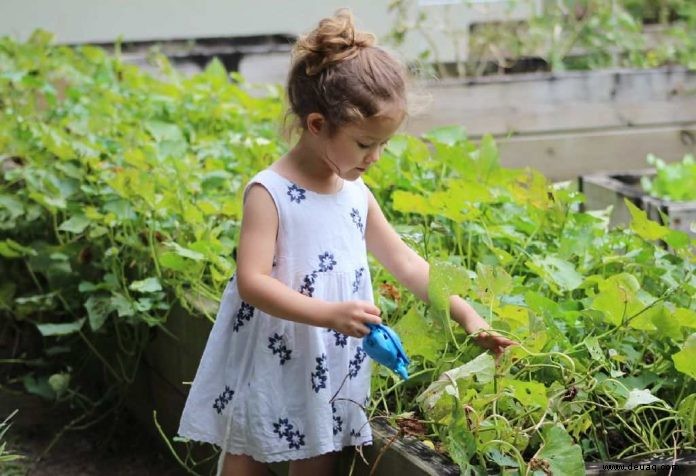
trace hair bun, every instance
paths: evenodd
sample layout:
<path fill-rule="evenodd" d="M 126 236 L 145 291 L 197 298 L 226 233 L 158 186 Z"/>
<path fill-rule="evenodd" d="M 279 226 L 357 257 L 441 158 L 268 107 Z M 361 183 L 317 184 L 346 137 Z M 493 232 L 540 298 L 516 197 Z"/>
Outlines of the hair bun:
<path fill-rule="evenodd" d="M 308 34 L 300 37 L 294 46 L 293 53 L 294 62 L 304 61 L 307 76 L 318 74 L 332 64 L 351 59 L 358 55 L 360 50 L 374 45 L 377 41 L 373 34 L 355 30 L 353 15 L 349 9 L 343 8 L 336 11 L 333 17 L 322 19 L 319 23 L 318 27 Z"/>

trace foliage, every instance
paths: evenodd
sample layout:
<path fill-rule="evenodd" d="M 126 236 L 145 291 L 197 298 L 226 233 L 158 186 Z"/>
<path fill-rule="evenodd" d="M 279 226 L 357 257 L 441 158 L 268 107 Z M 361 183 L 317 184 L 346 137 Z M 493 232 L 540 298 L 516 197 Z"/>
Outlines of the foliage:
<path fill-rule="evenodd" d="M 559 1 L 511 0 L 502 14 L 508 18 L 462 26 L 455 23 L 464 13 L 452 9 L 467 8 L 480 14 L 490 7 L 470 5 L 468 1 L 442 5 L 433 8 L 411 0 L 393 0 L 389 7 L 396 17 L 388 39 L 398 47 L 413 37 L 424 39 L 428 47 L 419 55 L 419 60 L 437 66 L 440 77 L 451 74 L 444 66 L 438 45 L 444 44 L 437 39 L 450 40 L 453 45 L 457 76 L 499 73 L 528 68 L 555 71 L 617 67 L 648 68 L 678 64 L 690 69 L 696 68 L 696 6 L 689 0 L 619 0 L 610 2 L 601 0 L 565 0 Z M 528 11 L 532 13 L 524 20 L 511 19 L 514 11 Z"/>
<path fill-rule="evenodd" d="M 694 364 L 696 316 L 693 239 L 647 220 L 644 213 L 634 208 L 632 229 L 608 231 L 606 212 L 577 212 L 582 196 L 565 186 L 549 184 L 537 171 L 502 169 L 492 137 L 473 144 L 457 126 L 434 130 L 421 139 L 406 135 L 394 137 L 384 156 L 365 179 L 403 239 L 431 263 L 430 307 L 419 302 L 373 260 L 378 304 L 401 335 L 414 363 L 409 382 L 397 382 L 382 370 L 376 372 L 373 410 L 391 414 L 419 410 L 431 425 L 429 438 L 437 436 L 464 471 L 479 472 L 485 467 L 573 474 L 585 460 L 694 448 Z M 39 341 L 36 355 L 18 356 L 23 365 L 11 375 L 29 392 L 70 404 L 98 422 L 128 390 L 153 327 L 161 329 L 174 305 L 192 306 L 202 297 L 216 300 L 234 270 L 233 254 L 240 223 L 242 185 L 284 152 L 275 130 L 281 113 L 280 88 L 269 88 L 268 98 L 251 97 L 239 75 L 229 76 L 217 61 L 200 74 L 183 79 L 159 56 L 163 77 L 158 80 L 94 47 L 55 47 L 46 33 L 38 30 L 26 44 L 0 39 L 0 219 L 3 272 L 0 283 L 4 324 Z M 493 326 L 521 342 L 496 365 L 447 319 L 447 296 L 456 293 L 468 299 Z M 657 239 L 670 244 L 670 253 L 655 244 Z"/>
<path fill-rule="evenodd" d="M 268 97 L 258 98 L 246 93 L 244 80 L 234 74 L 232 82 L 219 61 L 212 62 L 204 72 L 187 79 L 175 72 L 162 56 L 158 57 L 163 77 L 158 79 L 93 46 L 71 48 L 51 45 L 51 34 L 37 30 L 25 44 L 0 38 L 0 252 L 3 272 L 0 281 L 1 323 L 40 348 L 12 372 L 28 392 L 74 405 L 100 418 L 106 411 L 94 409 L 120 401 L 132 382 L 152 328 L 162 326 L 174 304 L 189 307 L 203 296 L 216 300 L 234 270 L 233 251 L 240 221 L 241 204 L 240 189 L 256 168 L 269 164 L 282 150 L 276 139 L 281 106 L 278 87 L 268 87 Z"/>
<path fill-rule="evenodd" d="M 11 425 L 10 421 L 16 414 L 18 410 L 15 410 L 0 423 L 0 469 L 7 469 L 7 463 L 13 462 L 21 459 L 24 457 L 6 449 L 7 445 L 6 437 L 5 436 Z"/>
<path fill-rule="evenodd" d="M 685 155 L 681 162 L 667 164 L 661 159 L 650 153 L 647 159 L 648 163 L 656 168 L 656 175 L 654 179 L 647 177 L 641 177 L 641 184 L 644 190 L 650 195 L 667 200 L 676 201 L 696 201 L 696 163 L 693 155 L 689 154 Z"/>
<path fill-rule="evenodd" d="M 368 179 L 380 202 L 431 263 L 430 307 L 407 298 L 393 303 L 391 319 L 414 363 L 408 371 L 415 377 L 403 383 L 381 369 L 375 381 L 378 406 L 397 415 L 418 407 L 432 427 L 430 436 L 442 440 L 463 471 L 477 474 L 487 468 L 530 471 L 556 468 L 558 474 L 576 474 L 581 460 L 606 459 L 696 449 L 693 431 L 694 419 L 696 312 L 695 240 L 648 220 L 644 212 L 627 203 L 634 217 L 630 229 L 609 230 L 607 211 L 577 212 L 582 196 L 565 185 L 551 185 L 537 171 L 502 169 L 493 140 L 485 136 L 478 147 L 466 139 L 461 129 L 450 127 L 431 131 L 426 137 L 432 148 L 412 136 L 395 138 Z M 444 319 L 450 294 L 465 296 L 499 332 L 512 336 L 521 344 L 509 350 L 495 367 L 493 358 L 481 352 L 457 326 Z M 665 240 L 675 251 L 671 255 L 654 241 Z"/>

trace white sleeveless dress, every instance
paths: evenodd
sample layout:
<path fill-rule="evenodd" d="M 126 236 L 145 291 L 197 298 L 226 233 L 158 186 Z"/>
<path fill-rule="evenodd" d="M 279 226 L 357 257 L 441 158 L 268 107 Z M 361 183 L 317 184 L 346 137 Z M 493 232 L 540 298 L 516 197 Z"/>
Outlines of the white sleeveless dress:
<path fill-rule="evenodd" d="M 273 462 L 307 458 L 353 446 L 371 444 L 372 434 L 363 408 L 369 400 L 371 361 L 362 348 L 362 340 L 344 335 L 333 330 L 299 323 L 272 316 L 241 301 L 234 274 L 224 290 L 220 307 L 184 408 L 178 434 L 189 439 L 215 444 L 225 452 L 248 455 L 261 462 Z M 367 211 L 367 189 L 361 178 L 351 182 L 344 179 L 342 190 L 333 194 L 322 194 L 304 189 L 270 169 L 265 169 L 255 175 L 245 187 L 244 198 L 252 183 L 260 183 L 270 192 L 279 215 L 279 227 L 272 276 L 298 292 L 325 301 L 363 300 L 374 304 L 365 239 Z"/>

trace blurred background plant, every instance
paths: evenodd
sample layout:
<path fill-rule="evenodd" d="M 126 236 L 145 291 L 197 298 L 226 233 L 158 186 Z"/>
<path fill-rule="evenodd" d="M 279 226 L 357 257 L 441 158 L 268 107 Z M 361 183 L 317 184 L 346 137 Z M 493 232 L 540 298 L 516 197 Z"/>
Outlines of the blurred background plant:
<path fill-rule="evenodd" d="M 557 71 L 623 67 L 646 68 L 671 65 L 681 65 L 690 69 L 696 68 L 696 3 L 688 0 L 512 0 L 506 3 L 508 13 L 521 6 L 529 9 L 532 13 L 527 20 L 516 19 L 457 24 L 452 8 L 459 4 L 474 5 L 484 10 L 486 2 L 464 0 L 438 3 L 443 7 L 426 12 L 416 0 L 393 0 L 388 7 L 397 17 L 388 39 L 393 45 L 402 45 L 409 36 L 419 36 L 428 47 L 420 55 L 420 61 L 432 68 L 439 77 L 454 76 L 476 76 L 523 71 Z M 441 35 L 448 37 L 454 46 L 456 60 L 453 65 L 441 62 L 436 38 Z"/>

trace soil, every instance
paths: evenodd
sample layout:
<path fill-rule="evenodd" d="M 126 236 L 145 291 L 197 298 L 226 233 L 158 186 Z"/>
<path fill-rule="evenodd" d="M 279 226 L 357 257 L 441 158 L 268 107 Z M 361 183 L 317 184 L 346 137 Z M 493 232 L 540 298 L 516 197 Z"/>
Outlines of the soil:
<path fill-rule="evenodd" d="M 6 452 L 25 456 L 22 460 L 4 464 L 0 463 L 0 473 L 4 476 L 127 476 L 175 476 L 187 474 L 164 448 L 148 434 L 139 429 L 138 423 L 124 410 L 115 417 L 85 430 L 66 432 L 42 459 L 38 460 L 53 438 L 69 421 L 66 415 L 61 416 L 42 408 L 37 408 L 35 401 L 29 409 L 20 410 L 5 436 L 7 444 Z M 23 418 L 19 418 L 20 413 L 24 413 Z"/>

